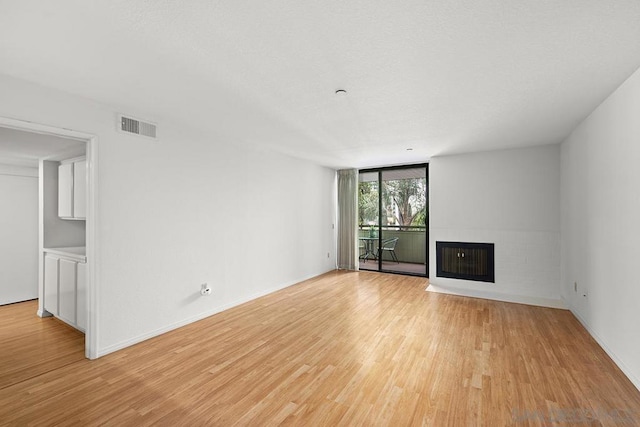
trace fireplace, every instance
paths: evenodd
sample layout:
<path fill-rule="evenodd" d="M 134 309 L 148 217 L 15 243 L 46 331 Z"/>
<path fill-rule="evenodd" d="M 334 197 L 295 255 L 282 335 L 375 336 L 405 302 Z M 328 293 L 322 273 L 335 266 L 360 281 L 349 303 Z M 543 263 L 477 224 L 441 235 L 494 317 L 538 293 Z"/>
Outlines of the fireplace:
<path fill-rule="evenodd" d="M 494 260 L 494 243 L 448 242 L 436 241 L 436 264 L 437 269 L 436 276 L 440 277 L 479 281 L 495 283 Z"/>

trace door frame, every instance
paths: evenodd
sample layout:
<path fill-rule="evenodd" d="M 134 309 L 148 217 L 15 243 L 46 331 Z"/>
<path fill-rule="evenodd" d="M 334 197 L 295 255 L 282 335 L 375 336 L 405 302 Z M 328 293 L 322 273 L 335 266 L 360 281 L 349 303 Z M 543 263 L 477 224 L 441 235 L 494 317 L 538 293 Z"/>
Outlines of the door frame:
<path fill-rule="evenodd" d="M 378 173 L 378 187 L 379 191 L 378 202 L 378 223 L 376 226 L 378 229 L 378 245 L 380 245 L 382 241 L 382 217 L 380 213 L 382 212 L 382 172 L 393 170 L 425 168 L 426 172 L 426 200 L 427 212 L 429 209 L 429 165 L 426 161 L 425 163 L 409 164 L 403 165 L 379 167 L 360 169 L 357 173 Z M 390 270 L 382 270 L 382 259 L 378 258 L 378 272 L 390 273 L 423 277 L 429 277 L 429 267 L 430 263 L 429 258 L 429 220 L 430 216 L 428 216 L 425 226 L 425 248 L 426 264 L 425 275 L 401 272 Z"/>
<path fill-rule="evenodd" d="M 96 135 L 53 126 L 0 116 L 0 127 L 46 135 L 81 140 L 86 143 L 87 173 L 87 191 L 86 240 L 87 272 L 87 305 L 88 309 L 87 326 L 85 333 L 85 357 L 92 359 L 97 358 L 98 327 L 97 280 L 97 229 L 96 225 L 98 192 L 98 139 Z M 39 299 L 37 315 L 41 317 L 45 315 L 43 304 L 43 260 L 41 255 L 43 248 L 43 233 L 42 212 L 39 212 L 39 280 L 38 289 Z"/>

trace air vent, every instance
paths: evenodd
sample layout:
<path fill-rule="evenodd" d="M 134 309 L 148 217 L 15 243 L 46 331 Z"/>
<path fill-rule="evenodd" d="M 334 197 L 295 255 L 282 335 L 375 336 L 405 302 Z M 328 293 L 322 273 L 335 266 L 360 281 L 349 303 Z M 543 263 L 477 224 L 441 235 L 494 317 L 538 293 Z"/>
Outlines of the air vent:
<path fill-rule="evenodd" d="M 156 138 L 156 125 L 151 123 L 142 121 L 137 119 L 120 115 L 119 118 L 119 130 L 127 133 L 144 136 L 152 138 Z"/>

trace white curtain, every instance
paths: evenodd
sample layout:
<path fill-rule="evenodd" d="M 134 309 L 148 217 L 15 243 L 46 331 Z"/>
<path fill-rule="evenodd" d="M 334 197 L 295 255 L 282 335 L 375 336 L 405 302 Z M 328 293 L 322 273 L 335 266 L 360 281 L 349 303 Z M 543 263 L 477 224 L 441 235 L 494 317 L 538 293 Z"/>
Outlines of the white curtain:
<path fill-rule="evenodd" d="M 350 169 L 348 170 L 338 170 L 338 237 L 338 248 L 337 257 L 339 269 L 355 270 L 359 270 L 357 229 L 358 207 L 358 169 Z"/>

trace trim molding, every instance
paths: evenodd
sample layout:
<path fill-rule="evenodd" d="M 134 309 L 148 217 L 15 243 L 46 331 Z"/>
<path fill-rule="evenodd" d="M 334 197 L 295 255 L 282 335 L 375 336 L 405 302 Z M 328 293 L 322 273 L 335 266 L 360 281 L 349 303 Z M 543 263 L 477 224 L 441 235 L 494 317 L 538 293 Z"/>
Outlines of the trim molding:
<path fill-rule="evenodd" d="M 97 292 L 98 288 L 97 277 L 97 225 L 98 176 L 97 169 L 98 160 L 97 139 L 96 135 L 64 128 L 42 124 L 24 120 L 0 116 L 0 126 L 12 129 L 79 140 L 86 142 L 87 176 L 87 187 L 88 191 L 87 206 L 86 230 L 87 280 L 87 294 L 88 310 L 87 329 L 85 335 L 85 357 L 92 359 L 97 358 L 98 329 L 97 324 L 98 315 Z M 43 268 L 42 257 L 40 257 L 39 268 L 39 300 L 38 315 L 46 313 L 42 304 L 43 298 Z M 39 250 L 41 254 L 43 247 L 42 234 L 42 212 L 39 212 Z M 42 186 L 40 178 L 38 185 Z"/>
<path fill-rule="evenodd" d="M 616 355 L 600 336 L 599 336 L 577 312 L 571 304 L 567 304 L 570 311 L 598 344 L 606 353 L 636 388 L 640 392 L 640 378 L 636 377 L 623 361 L 616 356 Z"/>
<path fill-rule="evenodd" d="M 625 375 L 636 388 L 640 391 L 640 381 L 616 354 L 609 348 L 605 342 L 588 324 L 564 298 L 558 300 L 532 297 L 502 294 L 500 293 L 447 288 L 430 284 L 425 291 L 454 295 L 516 303 L 553 308 L 569 310 L 605 352 Z"/>
<path fill-rule="evenodd" d="M 517 295 L 513 295 L 495 292 L 443 287 L 442 286 L 430 284 L 425 291 L 460 296 L 493 300 L 537 306 L 560 309 L 569 309 L 562 299 L 555 299 Z"/>
<path fill-rule="evenodd" d="M 69 129 L 46 125 L 29 121 L 4 117 L 0 117 L 0 126 L 16 130 L 26 131 L 39 134 L 59 136 L 66 138 L 70 138 L 83 141 L 87 141 L 94 137 L 94 135 Z"/>
<path fill-rule="evenodd" d="M 0 162 L 0 175 L 11 176 L 25 177 L 34 178 L 38 178 L 38 166 L 33 167 L 27 166 L 13 165 Z"/>
<path fill-rule="evenodd" d="M 247 296 L 217 307 L 186 319 L 176 322 L 155 330 L 121 342 L 100 349 L 96 354 L 96 358 L 98 358 L 114 352 L 131 346 L 163 334 L 214 315 L 234 307 L 297 284 L 333 271 L 333 269 L 317 274 L 313 274 L 300 279 L 289 281 L 275 287 L 256 293 Z"/>

